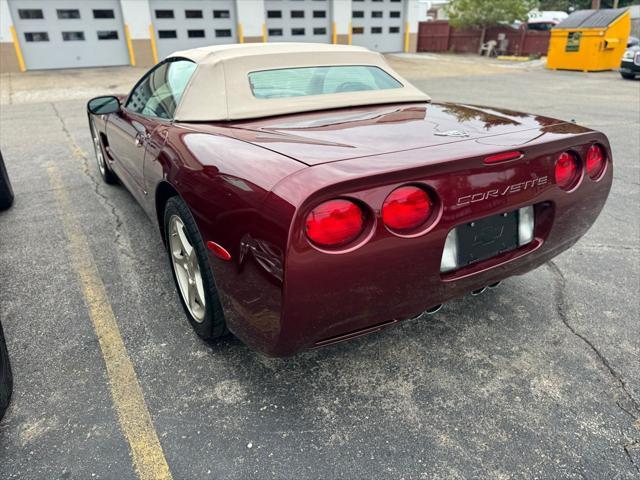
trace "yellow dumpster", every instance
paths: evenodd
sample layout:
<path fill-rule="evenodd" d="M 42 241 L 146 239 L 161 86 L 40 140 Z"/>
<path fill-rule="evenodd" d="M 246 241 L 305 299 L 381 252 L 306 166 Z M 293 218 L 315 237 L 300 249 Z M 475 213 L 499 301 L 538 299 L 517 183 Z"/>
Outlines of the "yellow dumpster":
<path fill-rule="evenodd" d="M 619 68 L 631 28 L 630 12 L 626 9 L 603 9 L 599 10 L 582 10 L 574 12 L 552 29 L 547 58 L 547 68 L 586 71 L 599 71 Z"/>

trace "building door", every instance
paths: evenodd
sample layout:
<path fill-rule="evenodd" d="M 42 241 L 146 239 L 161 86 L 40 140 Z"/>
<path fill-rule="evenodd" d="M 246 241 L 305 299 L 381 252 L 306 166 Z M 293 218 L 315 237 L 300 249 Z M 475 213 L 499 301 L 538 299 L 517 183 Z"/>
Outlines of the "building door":
<path fill-rule="evenodd" d="M 403 52 L 404 11 L 405 7 L 403 0 L 352 0 L 352 44 L 363 46 L 375 51 L 384 52 Z"/>
<path fill-rule="evenodd" d="M 124 32 L 122 16 L 118 0 L 94 0 L 90 2 L 75 0 L 9 0 L 9 6 L 27 69 L 47 69 L 126 65 L 130 63 Z"/>
<path fill-rule="evenodd" d="M 211 45 L 237 43 L 237 19 L 234 0 L 150 0 L 151 17 L 154 27 L 159 60 L 176 51 Z"/>
<path fill-rule="evenodd" d="M 273 42 L 289 41 L 300 42 L 331 43 L 331 22 L 330 1 L 326 0 L 301 1 L 296 0 L 265 0 L 265 13 L 268 41 Z"/>

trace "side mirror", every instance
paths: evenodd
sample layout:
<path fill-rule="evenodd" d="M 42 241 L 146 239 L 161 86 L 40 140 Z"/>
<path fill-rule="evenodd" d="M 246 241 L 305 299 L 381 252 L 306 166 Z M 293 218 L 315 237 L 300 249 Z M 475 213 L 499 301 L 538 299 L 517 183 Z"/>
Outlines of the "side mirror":
<path fill-rule="evenodd" d="M 115 113 L 119 111 L 121 107 L 120 102 L 118 98 L 114 96 L 101 96 L 92 99 L 88 102 L 87 107 L 88 111 L 93 114 L 98 115 L 108 114 Z"/>

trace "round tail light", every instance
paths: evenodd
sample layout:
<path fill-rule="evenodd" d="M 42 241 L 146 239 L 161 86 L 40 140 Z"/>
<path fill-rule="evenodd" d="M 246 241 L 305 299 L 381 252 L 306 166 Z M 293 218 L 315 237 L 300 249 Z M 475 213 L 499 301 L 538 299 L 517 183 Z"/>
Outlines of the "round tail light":
<path fill-rule="evenodd" d="M 565 190 L 571 190 L 577 183 L 580 177 L 580 164 L 578 158 L 573 154 L 569 152 L 562 152 L 559 156 L 556 162 L 555 169 L 555 178 L 556 184 Z"/>
<path fill-rule="evenodd" d="M 356 239 L 360 234 L 364 227 L 364 213 L 358 205 L 351 201 L 343 199 L 335 199 L 323 203 L 314 208 L 306 217 L 306 233 L 309 239 L 316 244 L 327 247 L 333 247 L 346 244 Z"/>
<path fill-rule="evenodd" d="M 591 179 L 597 179 L 603 173 L 605 166 L 605 156 L 603 150 L 601 146 L 597 144 L 593 144 L 588 150 L 586 156 L 586 167 L 587 173 Z"/>
<path fill-rule="evenodd" d="M 433 203 L 429 195 L 424 189 L 414 186 L 404 186 L 396 189 L 389 194 L 383 203 L 382 212 L 383 222 L 389 229 L 402 232 L 414 229 L 425 223 L 429 219 L 433 207 Z"/>

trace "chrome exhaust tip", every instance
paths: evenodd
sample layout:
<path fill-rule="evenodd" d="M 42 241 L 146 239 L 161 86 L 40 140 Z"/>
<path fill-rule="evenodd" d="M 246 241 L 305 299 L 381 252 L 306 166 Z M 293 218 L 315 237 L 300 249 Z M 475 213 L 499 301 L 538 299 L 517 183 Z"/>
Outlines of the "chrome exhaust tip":
<path fill-rule="evenodd" d="M 498 281 L 496 282 L 489 285 L 488 284 L 488 288 L 493 289 L 498 287 L 502 282 L 503 281 Z"/>
<path fill-rule="evenodd" d="M 487 287 L 482 287 L 482 288 L 472 291 L 471 294 L 473 296 L 477 296 L 485 292 L 485 291 Z"/>
<path fill-rule="evenodd" d="M 443 304 L 439 304 L 434 306 L 433 306 L 422 312 L 414 316 L 407 318 L 407 320 L 416 320 L 423 316 L 424 315 L 432 315 L 439 311 L 443 306 Z"/>
<path fill-rule="evenodd" d="M 426 310 L 424 313 L 428 315 L 432 315 L 438 312 L 443 306 L 443 304 L 438 304 Z"/>

